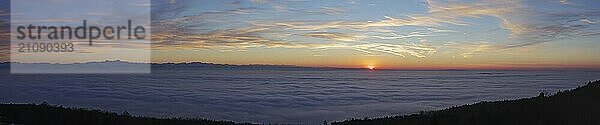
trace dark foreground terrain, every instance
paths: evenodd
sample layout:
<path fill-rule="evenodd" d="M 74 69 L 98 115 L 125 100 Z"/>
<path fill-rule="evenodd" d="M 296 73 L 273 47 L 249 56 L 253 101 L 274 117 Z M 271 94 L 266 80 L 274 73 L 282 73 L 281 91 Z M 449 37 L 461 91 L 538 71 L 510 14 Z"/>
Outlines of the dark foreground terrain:
<path fill-rule="evenodd" d="M 366 119 L 353 119 L 340 122 L 334 122 L 333 125 L 600 125 L 600 81 L 595 81 L 575 89 L 559 92 L 551 96 L 546 96 L 542 93 L 536 97 L 514 100 L 510 100 L 490 102 L 482 102 L 474 104 L 450 108 L 438 111 L 422 112 L 418 114 L 390 117 Z"/>
<path fill-rule="evenodd" d="M 536 97 L 514 100 L 510 100 L 491 102 L 482 102 L 474 104 L 450 108 L 438 111 L 423 112 L 416 114 L 401 116 L 366 119 L 353 119 L 340 122 L 336 122 L 330 123 L 336 125 L 554 125 L 600 125 L 600 85 L 600 81 L 595 81 L 575 89 L 559 92 L 551 96 L 547 96 L 542 93 Z M 61 106 L 52 106 L 44 103 L 39 105 L 31 104 L 0 104 L 0 124 L 67 125 L 164 125 L 168 124 L 173 125 L 224 125 L 251 124 L 249 123 L 236 123 L 228 121 L 220 121 L 201 119 L 161 118 L 140 117 L 132 116 L 126 112 L 120 114 L 102 111 L 77 108 L 65 108 Z"/>
<path fill-rule="evenodd" d="M 170 118 L 160 118 L 138 117 L 132 116 L 125 112 L 121 114 L 106 112 L 98 110 L 92 110 L 77 108 L 66 108 L 48 105 L 44 103 L 39 105 L 31 104 L 0 104 L 0 125 L 5 124 L 9 124 L 42 125 L 252 125 L 248 123 L 236 123 L 228 121 L 221 121 L 202 119 L 192 119 Z"/>

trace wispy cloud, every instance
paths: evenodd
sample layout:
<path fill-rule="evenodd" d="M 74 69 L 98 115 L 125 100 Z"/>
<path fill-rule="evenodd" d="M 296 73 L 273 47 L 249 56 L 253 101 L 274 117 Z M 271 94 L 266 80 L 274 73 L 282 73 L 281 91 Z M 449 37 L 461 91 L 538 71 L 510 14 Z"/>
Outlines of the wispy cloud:
<path fill-rule="evenodd" d="M 304 12 L 311 14 L 317 14 L 334 15 L 341 14 L 346 12 L 346 10 L 342 8 L 336 7 L 322 7 L 316 10 L 307 10 Z"/>
<path fill-rule="evenodd" d="M 302 36 L 312 37 L 319 38 L 329 39 L 341 41 L 356 41 L 361 39 L 365 37 L 365 36 L 356 35 L 343 33 L 331 32 L 309 32 L 311 33 L 299 34 Z"/>
<path fill-rule="evenodd" d="M 272 1 L 270 0 L 250 0 L 251 2 L 258 3 L 267 3 Z"/>
<path fill-rule="evenodd" d="M 508 37 L 520 42 L 504 45 L 503 49 L 528 46 L 558 40 L 568 39 L 588 36 L 599 35 L 598 30 L 600 29 L 594 20 L 599 19 L 600 15 L 598 10 L 594 10 L 576 9 L 568 11 L 556 11 L 558 12 L 536 10 L 535 5 L 531 5 L 532 1 L 523 1 L 519 0 L 511 1 L 481 1 L 465 3 L 455 2 L 450 2 L 444 3 L 428 0 L 429 10 L 430 15 L 437 18 L 455 20 L 459 17 L 477 17 L 488 16 L 497 18 L 501 21 L 500 28 L 507 30 L 511 34 Z M 561 0 L 560 3 L 565 4 L 570 3 L 565 0 Z"/>
<path fill-rule="evenodd" d="M 453 19 L 460 17 L 474 17 L 489 16 L 500 17 L 505 14 L 514 12 L 516 8 L 522 7 L 519 0 L 507 1 L 494 1 L 494 0 L 475 2 L 452 2 L 442 3 L 430 0 L 427 1 L 429 9 L 429 14 L 434 17 L 438 18 L 442 18 Z"/>
<path fill-rule="evenodd" d="M 431 35 L 419 32 L 412 32 L 408 34 L 404 35 L 400 35 L 393 32 L 392 31 L 391 36 L 376 36 L 378 35 L 373 36 L 373 37 L 381 39 L 402 39 L 414 37 L 420 37 L 429 36 Z"/>
<path fill-rule="evenodd" d="M 349 34 L 330 32 L 311 32 L 302 34 L 284 33 L 273 32 L 269 27 L 258 27 L 253 27 L 238 29 L 231 29 L 197 34 L 182 32 L 153 33 L 153 41 L 158 41 L 152 44 L 154 49 L 214 49 L 226 51 L 235 50 L 244 50 L 250 48 L 256 48 L 260 47 L 267 48 L 290 48 L 321 49 L 329 49 L 333 48 L 350 49 L 368 53 L 379 52 L 391 54 L 399 56 L 411 55 L 416 57 L 423 58 L 436 52 L 434 48 L 426 45 L 413 43 L 411 44 L 392 44 L 365 42 L 343 43 L 337 42 L 315 43 L 308 41 L 297 41 L 281 40 L 265 37 L 264 35 L 268 33 L 275 33 L 278 35 L 293 35 L 318 38 L 329 39 L 336 41 L 342 41 L 347 42 L 356 41 L 364 37 L 362 36 L 356 36 Z"/>
<path fill-rule="evenodd" d="M 600 35 L 600 25 L 596 24 L 595 20 L 600 19 L 600 11 L 594 11 L 571 12 L 555 13 L 538 13 L 535 15 L 529 17 L 533 20 L 538 20 L 535 22 L 528 22 L 524 21 L 520 22 L 506 22 L 502 27 L 512 32 L 511 37 L 522 40 L 527 41 L 525 42 L 507 45 L 506 48 L 510 48 L 519 47 L 538 44 L 541 43 L 559 40 L 568 39 Z"/>
<path fill-rule="evenodd" d="M 491 51 L 495 51 L 501 48 L 502 46 L 488 42 L 482 41 L 478 41 L 476 42 L 451 42 L 445 43 L 445 46 L 449 48 L 456 49 L 458 49 L 458 53 L 465 58 L 471 58 L 476 55 Z"/>
<path fill-rule="evenodd" d="M 372 44 L 368 44 L 358 45 L 354 46 L 355 50 L 368 53 L 375 52 L 381 52 L 395 55 L 405 57 L 404 53 L 405 54 L 408 54 L 419 58 L 423 58 L 428 56 L 436 52 L 436 51 L 433 47 L 425 46 L 427 45 L 411 44 L 395 44 L 375 43 L 370 43 Z"/>
<path fill-rule="evenodd" d="M 291 47 L 296 45 L 264 38 L 256 35 L 260 32 L 267 30 L 267 28 L 251 27 L 253 28 L 232 29 L 219 31 L 215 31 L 206 33 L 197 33 L 182 31 L 167 31 L 157 32 L 153 34 L 153 41 L 158 41 L 153 43 L 153 48 L 160 48 L 172 46 L 178 47 L 191 48 L 216 48 L 227 49 L 236 48 L 243 49 L 253 47 L 265 47 L 282 46 Z"/>
<path fill-rule="evenodd" d="M 323 30 L 338 29 L 360 31 L 369 31 L 369 29 L 372 29 L 386 27 L 391 27 L 414 26 L 419 26 L 428 27 L 439 26 L 443 24 L 447 24 L 464 25 L 464 24 L 458 21 L 444 19 L 440 18 L 436 18 L 427 16 L 408 16 L 405 18 L 395 18 L 387 16 L 384 16 L 384 19 L 377 21 L 289 21 L 283 22 L 267 23 L 259 24 L 257 25 L 270 26 L 280 26 L 285 27 L 292 30 Z M 377 31 L 375 30 L 370 30 L 371 31 Z"/>
<path fill-rule="evenodd" d="M 562 4 L 569 4 L 571 3 L 567 1 L 569 0 L 560 0 L 558 1 Z"/>

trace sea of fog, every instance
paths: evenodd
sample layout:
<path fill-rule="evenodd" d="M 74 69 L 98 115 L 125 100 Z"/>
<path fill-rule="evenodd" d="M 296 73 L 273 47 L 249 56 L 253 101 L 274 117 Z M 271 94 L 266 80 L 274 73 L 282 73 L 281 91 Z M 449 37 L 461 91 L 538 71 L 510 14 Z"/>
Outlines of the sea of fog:
<path fill-rule="evenodd" d="M 183 117 L 231 120 L 239 122 L 316 124 L 326 120 L 342 120 L 350 118 L 376 117 L 412 113 L 420 111 L 442 109 L 447 107 L 484 101 L 512 99 L 535 96 L 541 91 L 553 93 L 559 90 L 569 89 L 584 85 L 586 81 L 599 79 L 600 71 L 413 71 L 324 69 L 280 69 L 276 68 L 258 69 L 214 68 L 200 68 L 183 66 L 153 66 L 151 74 L 8 74 L 6 64 L 2 65 L 3 71 L 0 75 L 0 103 L 40 103 L 45 101 L 51 104 L 73 107 L 80 107 L 106 110 L 120 113 L 126 111 L 134 115 L 162 117 Z"/>

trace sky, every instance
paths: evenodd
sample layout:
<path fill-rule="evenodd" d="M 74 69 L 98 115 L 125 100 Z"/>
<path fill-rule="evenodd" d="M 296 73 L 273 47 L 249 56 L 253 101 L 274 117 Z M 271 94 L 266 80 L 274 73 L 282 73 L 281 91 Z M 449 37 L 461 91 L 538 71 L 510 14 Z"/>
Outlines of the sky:
<path fill-rule="evenodd" d="M 151 0 L 152 41 L 151 62 L 205 62 L 229 64 L 261 64 L 362 68 L 372 65 L 378 68 L 401 69 L 514 69 L 537 68 L 565 68 L 600 69 L 600 1 L 590 0 L 471 0 L 371 0 L 367 1 L 355 0 L 324 1 L 318 0 L 237 0 L 211 1 L 205 0 Z M 0 16 L 5 16 L 6 10 Z"/>
<path fill-rule="evenodd" d="M 140 40 L 134 39 L 124 39 L 129 38 L 127 34 L 129 30 L 124 30 L 123 33 L 115 31 L 118 26 L 130 26 L 133 28 L 140 26 L 147 28 L 147 33 L 151 33 L 150 22 L 150 0 L 130 0 L 126 1 L 114 0 L 92 1 L 68 0 L 31 0 L 27 1 L 10 1 L 10 27 L 11 39 L 10 62 L 38 63 L 63 63 L 86 62 L 110 60 L 125 60 L 135 62 L 150 62 L 150 38 Z M 119 36 L 115 33 L 111 35 L 118 37 L 110 40 L 100 35 L 107 33 L 93 32 L 89 32 L 95 27 L 100 31 L 106 29 L 106 27 L 111 27 L 113 32 L 117 32 Z M 74 35 L 86 36 L 86 38 L 79 39 L 72 37 L 69 39 L 69 30 L 60 30 L 64 25 L 76 30 L 80 27 L 85 28 L 85 30 L 75 31 Z M 55 45 L 52 52 L 45 51 L 41 52 L 35 52 L 41 48 L 46 49 L 48 45 Z M 19 36 L 38 36 L 44 36 L 32 40 L 30 37 L 23 37 L 26 39 L 19 39 Z M 88 36 L 98 34 L 98 39 L 90 40 Z M 52 39 L 45 36 L 51 36 L 53 33 L 60 39 Z M 56 33 L 51 32 L 50 27 L 58 27 Z M 68 51 L 53 51 L 61 49 L 59 46 L 64 46 L 62 50 L 70 49 Z M 31 30 L 29 26 L 34 26 L 35 29 Z M 40 26 L 49 27 L 46 29 L 42 29 Z M 19 32 L 18 27 L 24 28 Z M 14 64 L 11 68 L 15 68 Z"/>

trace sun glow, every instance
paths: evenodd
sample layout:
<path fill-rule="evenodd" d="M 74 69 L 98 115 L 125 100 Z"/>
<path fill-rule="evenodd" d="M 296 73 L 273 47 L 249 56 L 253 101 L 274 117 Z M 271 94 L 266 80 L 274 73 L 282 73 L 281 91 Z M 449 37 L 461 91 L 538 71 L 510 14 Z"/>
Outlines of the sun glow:
<path fill-rule="evenodd" d="M 370 70 L 374 70 L 375 68 L 376 67 L 372 65 L 368 65 L 367 68 Z"/>

